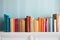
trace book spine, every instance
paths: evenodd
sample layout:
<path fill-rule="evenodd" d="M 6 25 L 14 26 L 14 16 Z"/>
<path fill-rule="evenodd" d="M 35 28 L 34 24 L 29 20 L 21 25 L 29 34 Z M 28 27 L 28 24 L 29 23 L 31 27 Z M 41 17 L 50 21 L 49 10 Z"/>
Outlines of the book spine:
<path fill-rule="evenodd" d="M 34 20 L 34 32 L 38 32 L 38 21 L 36 20 Z"/>
<path fill-rule="evenodd" d="M 42 32 L 42 18 L 38 17 L 38 32 Z"/>
<path fill-rule="evenodd" d="M 45 21 L 45 32 L 46 32 L 50 31 L 48 29 L 48 18 L 46 18 Z"/>
<path fill-rule="evenodd" d="M 30 32 L 34 32 L 34 28 L 33 24 L 35 24 L 33 22 L 34 18 L 30 17 Z"/>
<path fill-rule="evenodd" d="M 7 32 L 7 17 L 5 13 L 4 16 L 4 32 Z"/>
<path fill-rule="evenodd" d="M 49 20 L 50 22 L 49 23 L 50 27 L 49 28 L 49 32 L 54 32 L 53 20 L 52 16 Z"/>
<path fill-rule="evenodd" d="M 44 32 L 44 19 L 42 19 L 42 32 Z"/>
<path fill-rule="evenodd" d="M 15 19 L 15 32 L 18 32 L 18 19 Z"/>
<path fill-rule="evenodd" d="M 56 19 L 54 19 L 54 32 L 56 32 Z"/>
<path fill-rule="evenodd" d="M 26 29 L 25 27 L 26 31 L 26 32 L 30 32 L 30 28 L 29 21 L 29 16 L 26 16 Z"/>
<path fill-rule="evenodd" d="M 25 32 L 25 20 L 21 20 L 21 32 Z"/>
<path fill-rule="evenodd" d="M 7 32 L 10 32 L 10 19 L 11 18 L 7 17 Z"/>
<path fill-rule="evenodd" d="M 12 18 L 10 20 L 10 24 L 11 30 L 10 28 L 11 32 L 15 32 L 15 20 L 16 19 Z"/>
<path fill-rule="evenodd" d="M 58 26 L 58 30 L 60 33 L 60 16 L 59 14 L 59 19 Z"/>

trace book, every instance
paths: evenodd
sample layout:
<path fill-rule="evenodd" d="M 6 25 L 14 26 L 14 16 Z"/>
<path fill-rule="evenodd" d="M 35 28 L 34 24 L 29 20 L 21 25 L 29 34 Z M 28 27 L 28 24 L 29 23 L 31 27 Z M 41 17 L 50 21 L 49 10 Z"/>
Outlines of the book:
<path fill-rule="evenodd" d="M 34 20 L 34 32 L 38 32 L 38 20 Z"/>
<path fill-rule="evenodd" d="M 48 19 L 49 18 L 45 18 L 45 32 L 48 32 L 49 30 Z"/>
<path fill-rule="evenodd" d="M 15 32 L 15 20 L 16 19 L 12 18 L 10 20 L 10 26 L 11 30 L 10 28 L 11 32 Z"/>
<path fill-rule="evenodd" d="M 59 24 L 58 26 L 59 19 L 59 15 L 57 14 L 53 14 L 53 20 L 56 20 L 56 32 L 58 32 L 58 28 Z M 55 28 L 54 27 L 54 29 L 55 29 Z"/>
<path fill-rule="evenodd" d="M 10 17 L 8 15 L 7 20 L 7 32 L 8 32 L 12 31 L 10 29 Z"/>
<path fill-rule="evenodd" d="M 25 30 L 26 32 L 30 32 L 30 21 L 29 23 L 30 17 L 28 16 L 26 16 L 25 23 L 26 23 L 25 27 L 26 25 Z"/>
<path fill-rule="evenodd" d="M 33 21 L 34 23 L 34 18 L 30 16 L 30 32 L 34 32 L 34 26 L 33 23 L 34 25 Z"/>
<path fill-rule="evenodd" d="M 4 14 L 4 32 L 10 32 L 10 19 L 9 15 Z"/>
<path fill-rule="evenodd" d="M 21 32 L 25 32 L 25 20 L 22 19 L 21 22 Z"/>
<path fill-rule="evenodd" d="M 8 15 L 4 14 L 4 32 L 7 32 L 7 16 Z"/>
<path fill-rule="evenodd" d="M 38 32 L 42 32 L 42 18 L 38 17 Z"/>
<path fill-rule="evenodd" d="M 54 27 L 53 24 L 54 26 L 53 19 L 51 16 L 49 19 L 49 32 L 54 32 Z"/>
<path fill-rule="evenodd" d="M 18 18 L 16 18 L 15 21 L 15 32 L 16 32 L 20 31 L 18 29 Z"/>
<path fill-rule="evenodd" d="M 41 22 L 42 26 L 42 32 L 44 32 L 44 19 L 42 17 L 42 24 Z"/>

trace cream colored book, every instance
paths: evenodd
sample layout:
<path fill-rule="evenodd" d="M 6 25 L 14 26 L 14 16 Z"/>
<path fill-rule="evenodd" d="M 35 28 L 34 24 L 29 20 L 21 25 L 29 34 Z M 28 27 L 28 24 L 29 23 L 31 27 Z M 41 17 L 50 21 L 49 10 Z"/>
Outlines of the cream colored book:
<path fill-rule="evenodd" d="M 30 32 L 34 32 L 34 27 L 33 23 L 34 19 L 33 17 L 30 17 Z"/>
<path fill-rule="evenodd" d="M 22 19 L 21 22 L 21 32 L 25 32 L 25 20 Z"/>
<path fill-rule="evenodd" d="M 54 19 L 54 32 L 56 32 L 56 19 Z"/>
<path fill-rule="evenodd" d="M 34 32 L 38 32 L 38 20 L 34 20 Z"/>

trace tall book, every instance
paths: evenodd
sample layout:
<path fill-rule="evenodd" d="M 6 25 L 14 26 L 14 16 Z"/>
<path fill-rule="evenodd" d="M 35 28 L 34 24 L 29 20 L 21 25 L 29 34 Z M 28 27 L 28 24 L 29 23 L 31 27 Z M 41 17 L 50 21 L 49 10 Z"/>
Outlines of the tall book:
<path fill-rule="evenodd" d="M 8 17 L 5 13 L 4 15 L 4 32 L 7 32 L 7 17 Z"/>
<path fill-rule="evenodd" d="M 30 16 L 30 32 L 34 32 L 34 24 L 33 26 L 34 22 L 33 24 L 34 18 Z"/>
<path fill-rule="evenodd" d="M 10 17 L 8 15 L 4 14 L 4 32 L 10 32 Z"/>
<path fill-rule="evenodd" d="M 57 14 L 53 14 L 53 20 L 56 20 L 56 32 L 58 32 L 58 28 L 59 24 L 58 26 L 59 19 L 59 15 Z M 54 28 L 55 30 L 55 27 Z"/>
<path fill-rule="evenodd" d="M 42 32 L 44 32 L 44 19 L 42 17 Z"/>
<path fill-rule="evenodd" d="M 48 32 L 49 31 L 49 27 L 48 18 L 45 18 L 45 32 Z"/>
<path fill-rule="evenodd" d="M 18 29 L 18 18 L 16 18 L 15 21 L 15 32 L 16 32 L 20 31 Z"/>
<path fill-rule="evenodd" d="M 25 32 L 25 20 L 22 19 L 21 22 L 21 32 Z"/>
<path fill-rule="evenodd" d="M 26 16 L 25 23 L 26 23 L 25 27 L 26 25 L 25 29 L 27 30 L 24 31 L 29 32 L 30 32 L 30 20 L 29 22 L 30 18 L 29 16 Z"/>
<path fill-rule="evenodd" d="M 16 19 L 12 18 L 10 20 L 10 24 L 11 30 L 10 28 L 11 32 L 15 32 L 15 20 Z"/>
<path fill-rule="evenodd" d="M 54 27 L 53 24 L 54 26 L 53 19 L 51 16 L 49 19 L 49 32 L 54 32 Z"/>
<path fill-rule="evenodd" d="M 38 17 L 38 32 L 42 32 L 42 18 Z"/>
<path fill-rule="evenodd" d="M 38 32 L 38 20 L 34 20 L 34 32 Z"/>
<path fill-rule="evenodd" d="M 8 15 L 7 20 L 7 32 L 10 32 L 10 17 Z"/>

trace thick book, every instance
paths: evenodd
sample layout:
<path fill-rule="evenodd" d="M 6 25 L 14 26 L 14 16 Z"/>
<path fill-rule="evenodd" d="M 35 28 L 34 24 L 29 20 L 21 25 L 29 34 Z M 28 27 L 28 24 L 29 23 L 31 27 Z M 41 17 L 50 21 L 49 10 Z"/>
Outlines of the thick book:
<path fill-rule="evenodd" d="M 56 20 L 56 32 L 58 32 L 58 30 L 59 24 L 58 26 L 59 19 L 59 15 L 57 14 L 53 14 L 53 19 Z"/>
<path fill-rule="evenodd" d="M 38 32 L 42 32 L 42 18 L 38 17 Z"/>
<path fill-rule="evenodd" d="M 48 18 L 45 18 L 45 32 L 48 32 L 49 31 L 49 27 Z"/>
<path fill-rule="evenodd" d="M 26 16 L 25 23 L 26 23 L 25 27 L 26 25 L 25 30 L 26 32 L 30 32 L 30 21 L 29 23 L 30 17 L 28 16 Z"/>
<path fill-rule="evenodd" d="M 15 20 L 16 19 L 12 18 L 10 20 L 10 26 L 11 30 L 10 28 L 11 32 L 15 32 Z"/>
<path fill-rule="evenodd" d="M 10 17 L 8 15 L 4 14 L 4 32 L 10 32 Z"/>
<path fill-rule="evenodd" d="M 34 20 L 34 32 L 38 32 L 38 20 Z"/>
<path fill-rule="evenodd" d="M 16 32 L 20 31 L 18 29 L 18 18 L 16 18 L 15 21 L 15 32 Z"/>

